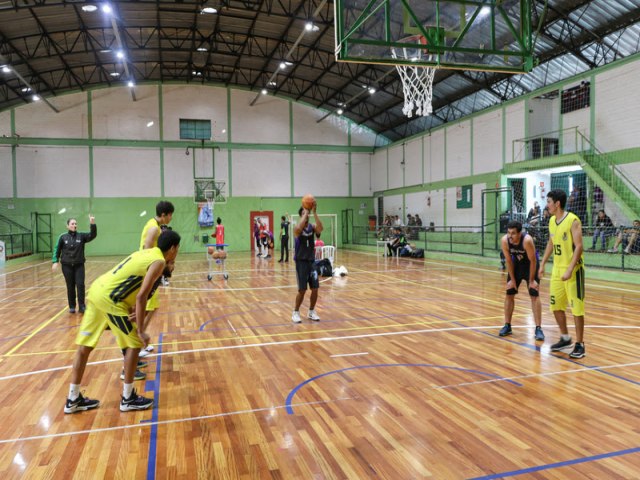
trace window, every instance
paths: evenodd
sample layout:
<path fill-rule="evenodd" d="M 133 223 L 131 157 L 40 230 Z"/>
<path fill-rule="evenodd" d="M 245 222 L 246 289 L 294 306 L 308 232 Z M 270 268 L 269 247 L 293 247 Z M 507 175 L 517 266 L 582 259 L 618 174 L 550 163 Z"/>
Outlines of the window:
<path fill-rule="evenodd" d="M 584 81 L 577 86 L 567 89 L 562 92 L 561 109 L 561 113 L 563 114 L 575 111 L 580 109 L 590 107 L 590 82 Z"/>
<path fill-rule="evenodd" d="M 180 119 L 180 139 L 185 139 L 190 140 L 194 139 L 199 140 L 211 140 L 211 120 L 184 119 Z"/>

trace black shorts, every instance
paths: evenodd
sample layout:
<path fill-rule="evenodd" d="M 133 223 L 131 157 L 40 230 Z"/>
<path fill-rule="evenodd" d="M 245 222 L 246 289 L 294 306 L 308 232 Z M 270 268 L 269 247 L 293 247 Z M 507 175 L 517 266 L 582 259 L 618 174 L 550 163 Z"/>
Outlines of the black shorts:
<path fill-rule="evenodd" d="M 307 284 L 311 289 L 315 289 L 319 288 L 319 282 L 317 270 L 314 267 L 314 261 L 296 261 L 296 273 L 298 288 L 299 291 L 307 290 Z"/>
<path fill-rule="evenodd" d="M 515 281 L 515 288 L 508 289 L 506 292 L 507 295 L 514 295 L 518 293 L 518 289 L 523 279 L 529 287 L 530 265 L 514 265 Z M 528 288 L 530 296 L 539 296 L 539 291 L 531 288 Z M 536 269 L 534 280 L 538 283 L 540 282 L 539 280 L 537 268 Z M 507 283 L 511 280 L 509 273 L 507 276 Z"/>

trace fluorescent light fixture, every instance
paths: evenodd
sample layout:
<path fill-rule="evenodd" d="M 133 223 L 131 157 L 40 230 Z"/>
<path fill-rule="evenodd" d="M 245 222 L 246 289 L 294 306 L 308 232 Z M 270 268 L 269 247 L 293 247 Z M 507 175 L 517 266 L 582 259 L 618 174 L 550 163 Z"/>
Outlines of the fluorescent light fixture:
<path fill-rule="evenodd" d="M 203 7 L 201 11 L 202 14 L 213 14 L 217 13 L 217 9 L 213 7 Z"/>
<path fill-rule="evenodd" d="M 287 65 L 286 64 L 285 62 L 281 62 L 279 65 L 280 70 L 281 69 L 285 69 Z"/>
<path fill-rule="evenodd" d="M 66 208 L 65 207 L 61 208 L 58 212 L 58 214 L 64 214 L 66 212 Z"/>
<path fill-rule="evenodd" d="M 154 121 L 150 121 L 145 125 L 148 127 L 152 127 L 154 125 Z"/>
<path fill-rule="evenodd" d="M 9 73 L 11 72 L 11 68 L 7 65 L 3 65 L 2 68 L 2 72 L 5 73 Z"/>
<path fill-rule="evenodd" d="M 270 86 L 275 86 L 278 84 L 274 81 L 269 81 L 268 84 Z"/>
<path fill-rule="evenodd" d="M 284 62 L 286 66 L 290 66 L 294 64 L 293 63 L 289 61 L 286 61 Z"/>
<path fill-rule="evenodd" d="M 206 47 L 202 46 L 195 49 L 199 52 L 205 52 L 209 50 Z"/>
<path fill-rule="evenodd" d="M 120 51 L 117 51 L 116 54 L 117 58 L 122 59 L 124 58 L 124 52 Z"/>
<path fill-rule="evenodd" d="M 313 23 L 314 22 L 308 21 L 305 25 L 305 30 L 308 31 L 312 31 L 314 26 Z"/>
<path fill-rule="evenodd" d="M 120 75 L 120 73 L 118 72 L 112 72 L 111 71 L 110 76 L 115 77 L 119 77 Z"/>
<path fill-rule="evenodd" d="M 112 49 L 106 48 L 104 49 L 99 50 L 100 53 L 110 53 Z"/>
<path fill-rule="evenodd" d="M 129 81 L 127 84 L 127 86 L 131 88 L 135 87 L 135 83 L 133 81 Z"/>
<path fill-rule="evenodd" d="M 369 87 L 368 91 L 372 96 L 375 92 L 376 94 L 376 89 L 373 87 Z"/>
<path fill-rule="evenodd" d="M 313 25 L 312 31 L 315 32 L 319 31 L 320 29 L 321 28 L 317 25 Z"/>
<path fill-rule="evenodd" d="M 84 5 L 81 7 L 83 11 L 88 12 L 94 12 L 97 10 L 97 6 L 89 4 L 85 5 Z"/>
<path fill-rule="evenodd" d="M 111 14 L 113 10 L 112 11 L 112 7 L 108 4 L 104 4 L 102 7 L 102 11 L 107 14 Z"/>
<path fill-rule="evenodd" d="M 487 6 L 483 7 L 482 7 L 479 14 L 479 17 L 483 17 L 489 15 L 491 12 L 491 8 Z"/>
<path fill-rule="evenodd" d="M 32 98 L 33 101 L 38 101 L 40 100 L 40 96 L 36 95 L 33 95 Z"/>
<path fill-rule="evenodd" d="M 341 108 L 340 107 L 337 111 L 338 116 L 339 115 L 342 115 L 344 112 L 345 111 Z"/>
<path fill-rule="evenodd" d="M 24 93 L 27 93 L 33 90 L 29 87 L 24 87 L 20 90 Z"/>
<path fill-rule="evenodd" d="M 264 88 L 261 90 L 261 94 L 266 95 L 268 92 L 266 88 Z"/>

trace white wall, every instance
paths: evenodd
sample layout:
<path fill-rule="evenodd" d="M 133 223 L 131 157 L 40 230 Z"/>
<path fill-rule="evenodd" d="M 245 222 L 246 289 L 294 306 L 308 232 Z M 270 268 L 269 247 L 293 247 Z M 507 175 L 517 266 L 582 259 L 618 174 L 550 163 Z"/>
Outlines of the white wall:
<path fill-rule="evenodd" d="M 160 183 L 160 149 L 144 148 L 95 147 L 93 151 L 94 193 L 96 197 L 159 197 L 161 192 Z M 77 196 L 88 196 L 88 190 Z M 88 184 L 88 180 L 82 183 Z"/>
<path fill-rule="evenodd" d="M 11 116 L 11 112 L 7 110 L 8 111 L 0 111 L 0 136 L 5 137 L 9 137 L 11 134 L 11 125 L 10 120 Z"/>
<path fill-rule="evenodd" d="M 405 144 L 405 153 L 404 158 L 405 162 L 404 169 L 404 180 L 405 186 L 418 185 L 424 182 L 422 180 L 423 160 L 422 149 L 423 137 L 422 137 L 411 140 Z"/>
<path fill-rule="evenodd" d="M 597 135 L 596 144 L 599 149 L 606 152 L 634 147 L 638 147 L 638 126 L 640 122 L 640 62 L 631 62 L 620 67 L 605 71 L 596 75 L 595 84 L 595 123 Z"/>
<path fill-rule="evenodd" d="M 502 168 L 502 110 L 498 109 L 473 118 L 473 142 L 474 154 L 473 173 L 478 174 L 497 171 Z"/>
<path fill-rule="evenodd" d="M 157 87 L 153 86 L 140 86 L 135 89 L 136 101 L 132 101 L 130 89 L 126 87 L 116 87 L 92 91 L 92 100 L 93 138 L 106 139 L 151 140 L 159 140 L 157 124 L 159 113 L 159 105 Z M 154 127 L 146 127 L 149 121 L 155 121 Z"/>
<path fill-rule="evenodd" d="M 506 158 L 505 163 L 510 163 L 514 161 L 512 151 L 513 153 L 513 144 L 514 140 L 522 139 L 526 136 L 525 129 L 525 121 L 524 117 L 525 113 L 525 102 L 522 100 L 510 105 L 505 108 L 505 116 L 506 128 L 504 141 L 506 146 Z"/>
<path fill-rule="evenodd" d="M 384 197 L 384 214 L 395 215 L 399 216 L 403 224 L 405 223 L 405 219 L 403 217 L 403 209 L 402 211 L 403 203 L 403 195 L 391 195 Z"/>
<path fill-rule="evenodd" d="M 446 152 L 447 170 L 447 178 L 455 178 L 469 176 L 471 163 L 471 122 L 466 120 L 447 127 L 447 148 Z"/>
<path fill-rule="evenodd" d="M 404 186 L 404 166 L 402 163 L 404 159 L 403 150 L 403 146 L 399 144 L 388 149 L 388 170 L 389 182 L 388 188 L 392 189 L 395 188 L 400 188 Z"/>
<path fill-rule="evenodd" d="M 434 132 L 431 136 L 429 161 L 431 169 L 431 182 L 445 180 L 445 136 L 444 129 L 442 129 Z"/>
<path fill-rule="evenodd" d="M 207 119 L 211 121 L 212 140 L 218 142 L 227 142 L 228 138 L 227 89 L 196 85 L 191 86 L 186 91 L 183 85 L 163 85 L 162 90 L 162 99 L 164 119 L 163 126 L 164 140 L 180 140 L 180 119 Z"/>
<path fill-rule="evenodd" d="M 87 147 L 53 147 L 39 146 L 35 147 L 21 146 L 16 151 L 16 171 L 18 196 L 23 197 L 39 198 L 56 197 L 89 197 L 89 155 Z M 108 176 L 120 178 L 129 175 L 119 175 L 111 169 Z"/>
<path fill-rule="evenodd" d="M 444 225 L 444 200 L 446 192 L 446 189 L 440 189 L 426 192 L 427 199 L 430 199 L 430 205 L 426 205 L 424 210 L 425 212 L 424 217 L 421 215 L 423 219 L 423 226 L 428 226 L 430 222 L 434 222 L 435 226 L 440 226 Z"/>
<path fill-rule="evenodd" d="M 457 209 L 457 191 L 456 187 L 446 189 L 447 207 L 447 226 L 455 226 L 478 227 L 482 224 L 481 211 L 481 192 L 486 186 L 482 184 L 477 184 L 472 186 L 472 208 L 466 209 Z"/>
<path fill-rule="evenodd" d="M 371 175 L 372 179 L 373 191 L 381 191 L 387 189 L 387 149 L 381 149 L 376 151 L 372 157 Z"/>
<path fill-rule="evenodd" d="M 332 115 L 326 118 L 319 123 L 318 120 L 325 116 L 326 112 L 322 110 L 310 109 L 308 107 L 294 103 L 292 106 L 293 122 L 293 144 L 317 144 L 321 143 L 327 145 L 346 145 L 348 141 L 349 125 L 348 120 L 341 116 Z"/>
<path fill-rule="evenodd" d="M 257 93 L 232 89 L 231 94 L 231 107 L 234 113 L 232 117 L 232 140 L 236 142 L 253 143 L 257 144 L 263 143 L 290 144 L 289 102 L 272 96 L 260 96 L 254 105 L 250 105 Z"/>
<path fill-rule="evenodd" d="M 352 180 L 352 196 L 371 196 L 373 193 L 371 178 L 371 165 L 373 154 L 359 154 L 353 153 L 351 156 Z"/>
<path fill-rule="evenodd" d="M 337 196 L 349 196 L 349 185 L 348 154 L 344 153 L 322 152 L 295 152 L 294 157 L 294 196 L 300 197 L 309 192 L 315 192 L 315 195 L 324 197 Z M 285 194 L 280 193 L 280 196 L 290 197 L 288 189 Z M 318 185 L 322 185 L 322 189 L 318 189 Z"/>
<path fill-rule="evenodd" d="M 423 221 L 424 222 L 426 211 L 426 201 L 428 193 L 424 191 L 419 192 L 415 192 L 409 193 L 405 195 L 405 205 L 406 215 L 411 214 L 413 215 L 418 214 Z"/>
<path fill-rule="evenodd" d="M 59 112 L 58 114 L 42 101 L 33 102 L 15 110 L 16 133 L 22 137 L 51 138 L 86 138 L 88 133 L 86 92 L 83 94 L 62 96 L 56 99 L 55 105 Z"/>
<path fill-rule="evenodd" d="M 11 147 L 0 147 L 0 172 L 3 172 L 0 176 L 0 198 L 13 197 L 13 172 Z"/>

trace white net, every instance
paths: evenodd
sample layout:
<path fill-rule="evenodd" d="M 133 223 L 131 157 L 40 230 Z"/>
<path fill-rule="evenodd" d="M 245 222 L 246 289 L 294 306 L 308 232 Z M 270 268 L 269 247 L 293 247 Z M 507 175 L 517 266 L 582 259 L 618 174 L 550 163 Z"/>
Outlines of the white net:
<path fill-rule="evenodd" d="M 432 67 L 414 65 L 395 65 L 403 84 L 404 101 L 403 112 L 407 117 L 412 118 L 415 109 L 416 116 L 429 116 L 432 112 L 432 89 L 433 81 L 436 69 Z M 408 45 L 405 47 L 391 47 L 392 58 L 409 60 L 416 63 L 424 57 L 429 56 L 424 37 L 416 35 L 401 40 Z"/>

